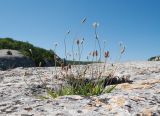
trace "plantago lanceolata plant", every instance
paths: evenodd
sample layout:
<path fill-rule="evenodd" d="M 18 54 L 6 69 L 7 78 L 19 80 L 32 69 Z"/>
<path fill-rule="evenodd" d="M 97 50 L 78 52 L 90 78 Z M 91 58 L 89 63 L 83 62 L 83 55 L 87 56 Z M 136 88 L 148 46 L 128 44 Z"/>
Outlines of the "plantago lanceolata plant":
<path fill-rule="evenodd" d="M 76 94 L 86 96 L 99 95 L 103 93 L 110 93 L 114 88 L 115 90 L 116 84 L 112 86 L 111 87 L 106 89 L 106 85 L 112 84 L 113 80 L 115 80 L 114 74 L 117 69 L 117 67 L 116 67 L 107 75 L 105 75 L 106 69 L 106 65 L 107 61 L 110 56 L 110 52 L 106 50 L 105 51 L 106 43 L 107 42 L 104 42 L 103 51 L 101 48 L 100 40 L 98 36 L 97 29 L 99 27 L 99 23 L 95 22 L 96 23 L 93 23 L 95 39 L 94 48 L 88 55 L 87 57 L 87 61 L 91 63 L 91 66 L 90 64 L 83 66 L 81 66 L 81 60 L 84 48 L 84 38 L 80 39 L 77 39 L 73 38 L 72 49 L 72 53 L 67 52 L 66 38 L 70 33 L 70 31 L 67 32 L 64 39 L 64 47 L 66 64 L 65 61 L 61 63 L 61 69 L 62 70 L 58 71 L 56 63 L 59 61 L 57 61 L 57 57 L 58 56 L 54 55 L 55 65 L 55 74 L 56 78 L 59 78 L 59 76 L 63 77 L 63 80 L 67 83 L 63 85 L 62 84 L 60 89 L 56 90 L 52 90 L 52 88 L 47 88 L 46 86 L 47 93 L 53 98 L 55 98 L 59 96 L 68 95 L 72 95 Z M 118 61 L 120 60 L 125 51 L 125 47 L 121 42 L 120 47 L 120 55 Z M 84 18 L 83 20 L 82 18 L 81 24 L 85 24 L 87 19 L 88 18 Z M 67 63 L 69 58 L 70 60 L 73 56 L 72 63 Z M 55 47 L 54 51 L 56 54 L 57 43 L 53 46 Z M 102 63 L 102 55 L 103 53 L 104 60 Z M 77 49 L 73 48 L 75 44 Z M 44 83 L 41 79 L 41 77 L 39 77 L 42 83 Z M 32 55 L 32 50 L 29 50 Z M 77 67 L 76 65 L 76 61 L 78 65 Z M 52 85 L 53 83 L 53 78 L 52 80 Z M 98 48 L 97 50 L 97 46 L 98 44 Z"/>

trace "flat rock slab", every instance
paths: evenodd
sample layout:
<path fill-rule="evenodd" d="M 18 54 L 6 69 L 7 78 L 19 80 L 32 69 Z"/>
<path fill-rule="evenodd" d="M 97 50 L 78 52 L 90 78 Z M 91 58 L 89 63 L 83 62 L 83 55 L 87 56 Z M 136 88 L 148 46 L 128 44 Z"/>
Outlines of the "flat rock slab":
<path fill-rule="evenodd" d="M 140 61 L 138 62 L 128 62 L 115 64 L 118 68 L 115 74 L 119 76 L 122 75 L 130 75 L 130 79 L 133 80 L 133 84 L 125 83 L 119 84 L 116 88 L 112 93 L 104 94 L 97 96 L 85 97 L 77 95 L 65 96 L 59 97 L 55 99 L 49 99 L 43 100 L 31 93 L 31 89 L 28 89 L 33 85 L 37 85 L 41 83 L 40 79 L 42 76 L 42 80 L 47 82 L 49 86 L 49 84 L 63 83 L 63 81 L 57 78 L 53 77 L 54 72 L 55 68 L 54 67 L 46 68 L 18 68 L 6 71 L 0 71 L 0 116 L 109 116 L 143 116 L 141 115 L 150 116 L 160 116 L 160 62 L 154 62 Z M 36 91 L 38 95 L 45 94 L 45 91 Z M 24 73 L 27 72 L 27 76 L 24 77 Z M 42 90 L 43 87 L 39 86 Z"/>
<path fill-rule="evenodd" d="M 5 70 L 14 68 L 19 67 L 31 67 L 35 66 L 35 64 L 30 58 L 25 56 L 20 52 L 16 50 L 2 49 L 0 51 L 0 70 Z M 11 53 L 9 56 L 7 53 L 9 50 Z"/>

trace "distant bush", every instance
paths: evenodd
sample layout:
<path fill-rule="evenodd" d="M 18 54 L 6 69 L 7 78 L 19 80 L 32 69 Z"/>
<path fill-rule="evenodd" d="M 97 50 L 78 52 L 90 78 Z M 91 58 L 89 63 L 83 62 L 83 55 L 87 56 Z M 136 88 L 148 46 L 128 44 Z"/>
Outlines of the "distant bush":
<path fill-rule="evenodd" d="M 160 56 L 155 56 L 150 58 L 149 57 L 148 61 L 160 61 Z"/>
<path fill-rule="evenodd" d="M 40 66 L 45 66 L 46 64 L 45 60 L 46 62 L 46 60 L 50 61 L 50 64 L 51 62 L 53 66 L 55 62 L 54 59 L 54 57 L 55 53 L 51 50 L 46 50 L 42 48 L 36 47 L 31 44 L 28 42 L 17 41 L 10 38 L 0 38 L 0 49 L 10 49 L 17 50 L 21 52 L 22 52 L 22 54 L 31 58 L 33 58 L 31 59 L 35 62 L 36 66 L 39 66 L 40 61 L 42 65 Z M 33 54 L 32 56 L 29 50 L 30 49 L 31 49 L 32 49 Z M 57 61 L 61 61 L 62 60 L 58 57 Z M 9 52 L 6 54 L 11 55 L 11 53 Z M 58 62 L 57 65 L 60 65 Z"/>
<path fill-rule="evenodd" d="M 7 51 L 7 55 L 12 55 L 12 52 L 11 51 Z"/>

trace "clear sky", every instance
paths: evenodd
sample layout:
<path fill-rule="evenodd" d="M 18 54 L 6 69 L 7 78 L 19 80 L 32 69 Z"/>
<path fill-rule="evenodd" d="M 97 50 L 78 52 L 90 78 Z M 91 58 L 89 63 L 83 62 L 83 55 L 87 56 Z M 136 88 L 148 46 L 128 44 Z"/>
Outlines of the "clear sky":
<path fill-rule="evenodd" d="M 84 47 L 83 60 L 89 52 L 93 49 L 94 41 L 94 30 L 92 26 L 93 22 L 99 22 L 98 32 L 99 38 L 102 42 L 106 39 L 106 50 L 109 50 L 111 54 L 111 59 L 115 60 L 119 53 L 119 48 L 118 44 L 121 40 L 126 46 L 126 52 L 122 60 L 145 60 L 152 56 L 160 55 L 160 0 L 0 0 L 0 37 L 9 37 L 13 38 L 17 40 L 27 41 L 37 46 L 48 49 L 54 49 L 54 42 L 58 42 L 58 46 L 56 52 L 62 57 L 64 57 L 64 47 L 63 40 L 66 32 L 69 30 L 71 31 L 70 35 L 66 38 L 67 44 L 68 52 L 71 52 L 71 47 L 73 38 L 85 38 Z M 84 17 L 88 17 L 86 22 L 83 26 L 80 22 Z"/>

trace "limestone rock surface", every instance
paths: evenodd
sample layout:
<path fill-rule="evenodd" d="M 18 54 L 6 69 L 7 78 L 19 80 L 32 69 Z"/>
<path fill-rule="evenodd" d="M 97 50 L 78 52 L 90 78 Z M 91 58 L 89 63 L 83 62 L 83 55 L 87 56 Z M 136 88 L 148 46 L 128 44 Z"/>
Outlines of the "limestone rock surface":
<path fill-rule="evenodd" d="M 130 62 L 119 63 L 115 64 L 118 68 L 115 74 L 119 76 L 130 75 L 130 79 L 134 82 L 130 83 L 125 83 L 119 84 L 116 88 L 112 93 L 104 94 L 97 96 L 85 97 L 78 95 L 63 96 L 55 99 L 48 99 L 44 100 L 40 99 L 38 95 L 46 94 L 44 89 L 43 91 L 43 86 L 39 86 L 41 85 L 40 77 L 44 81 L 49 85 L 52 84 L 56 85 L 56 83 L 62 83 L 63 85 L 63 80 L 57 78 L 53 76 L 55 69 L 54 67 L 30 68 L 17 68 L 10 70 L 4 71 L 0 71 L 0 116 L 116 116 L 160 116 L 160 62 L 138 61 Z M 108 70 L 110 66 L 106 67 L 106 71 Z"/>

